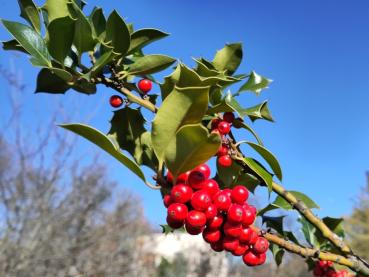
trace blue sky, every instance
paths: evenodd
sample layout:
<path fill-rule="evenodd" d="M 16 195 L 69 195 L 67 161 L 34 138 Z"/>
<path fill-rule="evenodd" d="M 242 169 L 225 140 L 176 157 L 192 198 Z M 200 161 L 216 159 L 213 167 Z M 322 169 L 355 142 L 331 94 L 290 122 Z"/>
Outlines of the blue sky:
<path fill-rule="evenodd" d="M 136 28 L 155 27 L 171 33 L 170 37 L 147 48 L 146 53 L 165 53 L 192 65 L 191 57 L 203 56 L 209 58 L 227 42 L 240 41 L 244 43 L 244 59 L 239 72 L 254 70 L 274 80 L 270 88 L 259 97 L 249 94 L 242 95 L 241 101 L 244 106 L 250 106 L 267 98 L 276 123 L 256 122 L 253 127 L 262 137 L 266 146 L 279 157 L 284 173 L 283 184 L 289 189 L 302 191 L 310 195 L 321 207 L 320 215 L 344 216 L 351 211 L 354 199 L 365 182 L 365 171 L 369 169 L 369 37 L 367 33 L 369 26 L 369 2 L 365 0 L 345 1 L 319 0 L 303 1 L 290 0 L 278 1 L 175 1 L 151 1 L 147 0 L 125 1 L 104 1 L 90 0 L 88 9 L 103 2 L 107 12 L 115 8 L 130 22 L 134 23 Z M 53 110 L 53 104 L 60 100 L 70 105 L 72 121 L 86 121 L 86 115 L 92 115 L 88 123 L 104 131 L 109 129 L 108 122 L 112 114 L 107 102 L 111 92 L 101 87 L 96 96 L 83 96 L 71 91 L 65 96 L 33 95 L 37 73 L 37 69 L 32 68 L 25 57 L 3 52 L 0 56 L 0 64 L 5 67 L 11 65 L 24 76 L 25 90 L 22 100 L 25 104 L 24 113 L 31 115 L 29 127 L 43 121 Z M 146 215 L 156 224 L 164 221 L 164 211 L 161 204 L 159 193 L 151 191 L 144 186 L 131 174 L 112 159 L 103 155 L 104 160 L 110 163 L 112 177 L 119 181 L 120 185 L 130 189 L 143 197 Z M 19 12 L 16 1 L 1 0 L 0 18 L 16 20 Z M 4 80 L 0 79 L 2 90 L 0 94 L 0 123 L 9 112 L 6 106 L 9 90 Z M 1 27 L 0 40 L 10 38 Z M 81 145 L 95 151 L 94 147 L 81 141 Z"/>

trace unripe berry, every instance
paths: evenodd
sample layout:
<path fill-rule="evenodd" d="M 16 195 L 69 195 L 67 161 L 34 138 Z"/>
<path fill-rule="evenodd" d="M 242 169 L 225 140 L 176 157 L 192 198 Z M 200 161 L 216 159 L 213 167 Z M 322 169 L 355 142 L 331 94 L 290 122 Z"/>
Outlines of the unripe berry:
<path fill-rule="evenodd" d="M 241 185 L 237 185 L 232 189 L 231 198 L 233 202 L 238 204 L 243 205 L 247 200 L 249 196 L 249 192 L 248 191 L 245 187 Z"/>
<path fill-rule="evenodd" d="M 205 228 L 202 235 L 203 235 L 204 240 L 209 243 L 214 243 L 220 240 L 221 238 L 221 232 L 218 230 L 213 230 L 206 228 Z"/>
<path fill-rule="evenodd" d="M 214 218 L 218 213 L 217 207 L 213 204 L 212 204 L 206 209 L 205 213 L 207 221 L 208 221 Z"/>
<path fill-rule="evenodd" d="M 223 145 L 221 145 L 218 150 L 217 155 L 219 157 L 227 155 L 229 152 L 229 148 L 227 146 Z"/>
<path fill-rule="evenodd" d="M 213 196 L 213 202 L 219 211 L 221 211 L 226 212 L 229 208 L 231 204 L 231 200 L 227 193 L 226 193 L 222 191 L 219 192 Z"/>
<path fill-rule="evenodd" d="M 222 215 L 216 215 L 214 218 L 207 221 L 207 227 L 210 229 L 215 230 L 220 229 L 224 221 L 224 219 Z"/>
<path fill-rule="evenodd" d="M 184 203 L 183 204 L 187 202 L 191 199 L 193 192 L 191 188 L 191 187 L 188 186 L 183 184 L 178 184 L 173 187 L 171 191 L 171 198 L 172 198 L 174 202 L 180 203 Z"/>
<path fill-rule="evenodd" d="M 123 102 L 122 96 L 121 98 L 119 95 L 114 95 L 112 96 L 111 96 L 109 101 L 111 106 L 115 108 L 119 108 L 118 107 L 122 106 Z"/>
<path fill-rule="evenodd" d="M 184 223 L 184 221 L 183 220 L 179 221 L 174 220 L 168 216 L 167 216 L 166 220 L 168 225 L 169 226 L 173 229 L 178 229 L 182 227 L 183 227 Z"/>
<path fill-rule="evenodd" d="M 269 247 L 269 242 L 263 237 L 259 237 L 256 241 L 254 245 L 253 246 L 253 252 L 256 254 L 262 254 L 268 251 Z"/>
<path fill-rule="evenodd" d="M 223 248 L 228 251 L 232 252 L 233 251 L 238 247 L 239 243 L 238 239 L 230 237 L 227 237 L 227 236 L 223 238 Z"/>
<path fill-rule="evenodd" d="M 216 194 L 220 190 L 219 187 L 218 183 L 215 180 L 211 179 L 207 179 L 209 180 L 205 180 L 202 184 L 202 189 L 206 191 L 212 196 Z"/>
<path fill-rule="evenodd" d="M 165 195 L 163 198 L 163 202 L 165 207 L 168 208 L 170 204 L 174 203 L 173 202 L 173 200 L 172 200 L 170 195 Z"/>
<path fill-rule="evenodd" d="M 234 114 L 231 112 L 225 112 L 223 116 L 223 120 L 231 124 L 231 122 L 232 124 L 235 118 Z"/>
<path fill-rule="evenodd" d="M 217 161 L 218 165 L 222 167 L 229 167 L 231 166 L 233 162 L 231 157 L 229 155 L 226 155 L 219 157 Z"/>
<path fill-rule="evenodd" d="M 188 213 L 186 219 L 186 224 L 192 227 L 197 228 L 201 228 L 205 226 L 206 222 L 206 217 L 204 213 L 199 211 L 193 210 L 189 212 Z"/>
<path fill-rule="evenodd" d="M 174 203 L 169 206 L 167 211 L 168 213 L 168 217 L 173 220 L 176 221 L 182 221 L 186 219 L 187 218 L 188 210 L 187 206 L 183 204 L 179 203 Z"/>
<path fill-rule="evenodd" d="M 241 235 L 242 231 L 242 225 L 240 224 L 233 224 L 227 221 L 224 225 L 223 228 L 224 234 L 229 237 L 237 238 Z"/>
<path fill-rule="evenodd" d="M 240 242 L 237 248 L 231 253 L 235 256 L 240 256 L 244 255 L 247 250 L 249 249 L 248 245 L 244 244 Z"/>
<path fill-rule="evenodd" d="M 191 205 L 195 210 L 202 211 L 206 211 L 206 210 L 211 204 L 211 197 L 207 191 L 203 190 L 199 190 L 194 193 L 193 194 L 191 198 Z"/>
<path fill-rule="evenodd" d="M 229 123 L 225 121 L 221 121 L 220 123 L 219 121 L 218 127 L 219 128 L 217 128 L 220 134 L 225 135 L 229 133 L 231 129 L 231 127 Z"/>
<path fill-rule="evenodd" d="M 232 204 L 228 210 L 227 215 L 228 222 L 229 221 L 233 223 L 240 223 L 243 221 L 244 215 L 244 208 L 241 206 L 236 204 Z"/>
<path fill-rule="evenodd" d="M 152 86 L 152 82 L 150 80 L 146 79 L 141 79 L 138 83 L 138 87 L 141 92 L 145 94 L 147 94 L 150 90 L 151 92 Z"/>

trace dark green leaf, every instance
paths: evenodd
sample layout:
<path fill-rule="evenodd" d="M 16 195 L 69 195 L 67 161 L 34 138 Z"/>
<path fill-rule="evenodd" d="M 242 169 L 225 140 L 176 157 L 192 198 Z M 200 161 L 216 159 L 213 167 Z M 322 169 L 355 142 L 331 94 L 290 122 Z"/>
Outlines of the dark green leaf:
<path fill-rule="evenodd" d="M 316 231 L 317 231 L 315 227 L 303 217 L 301 217 L 297 220 L 302 224 L 302 231 L 307 242 L 311 245 L 316 247 L 320 245 L 319 244 L 316 235 Z"/>
<path fill-rule="evenodd" d="M 209 87 L 197 87 L 179 88 L 177 87 L 166 97 L 158 111 L 152 125 L 152 141 L 155 152 L 160 162 L 164 161 L 165 152 L 170 142 L 175 139 L 176 133 L 181 126 L 188 124 L 195 124 L 200 123 L 205 113 L 208 104 L 209 94 Z"/>
<path fill-rule="evenodd" d="M 96 38 L 100 38 L 101 35 L 105 32 L 106 28 L 106 21 L 102 8 L 99 8 L 95 7 L 91 14 L 89 18 L 92 24 L 93 30 L 94 33 Z"/>
<path fill-rule="evenodd" d="M 5 41 L 1 42 L 3 43 L 3 49 L 6 50 L 10 50 L 19 51 L 24 53 L 29 54 L 18 42 L 18 41 L 14 39 L 14 40 Z"/>
<path fill-rule="evenodd" d="M 231 166 L 229 167 L 223 167 L 218 165 L 218 162 L 217 165 L 217 173 L 218 175 L 225 187 L 231 187 L 234 185 L 242 171 L 243 171 L 242 167 L 237 163 L 233 162 Z"/>
<path fill-rule="evenodd" d="M 70 52 L 73 41 L 74 36 L 75 20 L 68 16 L 64 17 L 58 18 L 52 21 L 47 27 L 48 31 L 48 47 L 49 51 L 53 58 L 63 64 L 65 59 Z"/>
<path fill-rule="evenodd" d="M 255 138 L 259 144 L 259 145 L 263 146 L 262 140 L 260 138 L 255 131 L 242 120 L 239 119 L 235 119 L 233 123 L 233 127 L 238 128 L 243 128 L 249 131 Z"/>
<path fill-rule="evenodd" d="M 270 249 L 272 253 L 277 266 L 279 267 L 282 262 L 283 258 L 285 252 L 283 248 L 280 247 L 276 244 L 271 244 L 270 247 Z"/>
<path fill-rule="evenodd" d="M 272 190 L 272 176 L 257 162 L 254 159 L 246 157 L 244 159 L 245 164 L 257 175 L 267 186 L 270 193 Z"/>
<path fill-rule="evenodd" d="M 253 70 L 249 76 L 249 78 L 246 83 L 242 86 L 240 88 L 237 93 L 237 95 L 244 91 L 249 91 L 253 92 L 258 95 L 259 95 L 262 90 L 268 88 L 269 84 L 273 81 L 271 80 L 259 75 L 254 71 Z"/>
<path fill-rule="evenodd" d="M 117 55 L 112 50 L 110 51 L 105 53 L 99 57 L 96 61 L 89 74 L 88 75 L 87 73 L 88 77 L 93 77 L 97 76 L 103 71 L 104 67 L 112 62 Z"/>
<path fill-rule="evenodd" d="M 166 225 L 160 225 L 162 228 L 162 233 L 166 235 L 167 235 L 174 232 L 175 229 L 171 228 L 169 225 L 165 224 Z"/>
<path fill-rule="evenodd" d="M 240 43 L 235 43 L 233 44 L 229 44 L 227 45 L 222 49 L 218 51 L 217 52 L 214 59 L 212 63 L 217 70 L 222 71 L 226 71 L 227 75 L 231 75 L 236 71 L 240 64 L 242 60 L 243 55 L 242 46 Z"/>
<path fill-rule="evenodd" d="M 92 94 L 96 93 L 96 86 L 95 84 L 90 82 L 84 78 L 78 78 L 74 83 L 72 87 L 73 87 L 73 89 L 79 92 L 86 94 Z"/>
<path fill-rule="evenodd" d="M 21 17 L 22 17 L 30 23 L 36 31 L 40 33 L 40 27 L 41 29 L 40 21 L 40 17 L 38 9 L 32 0 L 18 0 L 18 3 L 20 7 L 21 13 Z"/>
<path fill-rule="evenodd" d="M 6 28 L 14 37 L 23 48 L 31 55 L 38 65 L 42 66 L 51 67 L 51 58 L 46 45 L 42 37 L 38 33 L 28 26 L 17 22 L 13 22 L 5 20 L 1 20 L 3 24 Z"/>
<path fill-rule="evenodd" d="M 130 47 L 130 35 L 129 30 L 126 24 L 120 15 L 114 10 L 110 15 L 108 18 L 106 25 L 106 38 L 107 42 L 110 42 L 114 49 L 114 52 L 121 55 L 125 55 L 129 49 Z"/>
<path fill-rule="evenodd" d="M 142 181 L 146 183 L 145 177 L 139 165 L 130 159 L 121 152 L 116 147 L 110 140 L 108 137 L 99 131 L 89 126 L 81 124 L 64 124 L 60 126 L 77 134 L 83 137 L 98 146 L 105 151 L 115 158 L 139 177 Z"/>
<path fill-rule="evenodd" d="M 254 121 L 258 119 L 264 119 L 270 121 L 274 121 L 271 115 L 267 105 L 267 101 L 265 101 L 262 103 L 247 109 L 243 109 L 243 114 L 248 116 L 252 121 Z"/>
<path fill-rule="evenodd" d="M 254 193 L 256 188 L 260 183 L 260 182 L 257 178 L 250 174 L 245 172 L 241 172 L 236 181 L 235 180 L 235 185 L 242 185 L 246 187 L 250 192 Z"/>
<path fill-rule="evenodd" d="M 161 71 L 172 65 L 176 60 L 168 56 L 162 55 L 146 55 L 136 60 L 134 63 L 130 65 L 128 71 L 130 75 L 143 75 L 156 73 Z"/>
<path fill-rule="evenodd" d="M 131 42 L 128 54 L 132 53 L 139 49 L 140 49 L 153 42 L 163 38 L 169 35 L 170 34 L 168 34 L 156 29 L 141 29 L 132 33 L 131 38 Z"/>
<path fill-rule="evenodd" d="M 46 0 L 46 2 L 44 6 L 43 5 L 43 9 L 47 11 L 48 23 L 52 22 L 54 19 L 62 17 L 71 16 L 68 6 L 69 0 Z"/>
<path fill-rule="evenodd" d="M 73 77 L 72 74 L 67 71 L 63 69 L 57 68 L 51 68 L 49 69 L 59 77 L 65 81 L 67 82 L 71 82 L 73 81 Z"/>
<path fill-rule="evenodd" d="M 340 237 L 343 238 L 345 237 L 345 232 L 343 226 L 343 218 L 339 218 L 325 217 L 324 219 L 323 217 L 323 222 L 336 234 Z"/>
<path fill-rule="evenodd" d="M 283 221 L 285 216 L 279 216 L 275 217 L 267 216 L 262 216 L 262 224 L 264 224 L 265 223 L 268 228 L 271 228 L 275 230 L 278 234 L 282 235 L 284 234 L 283 225 Z"/>
<path fill-rule="evenodd" d="M 212 105 L 216 105 L 220 103 L 222 99 L 222 95 L 223 96 L 221 88 L 217 86 L 213 86 L 210 91 L 209 94 L 210 99 L 209 100 Z"/>
<path fill-rule="evenodd" d="M 36 93 L 40 92 L 51 93 L 65 93 L 70 87 L 66 82 L 50 70 L 46 68 L 43 68 L 39 73 L 37 79 L 37 86 L 35 91 Z"/>
<path fill-rule="evenodd" d="M 207 162 L 210 158 L 216 154 L 221 144 L 221 139 L 219 134 L 213 133 L 209 134 L 208 130 L 200 124 L 192 124 L 190 125 L 185 125 L 179 129 L 174 138 L 169 143 L 165 150 L 165 161 L 168 168 L 172 173 L 174 178 L 181 173 L 188 171 L 203 163 Z"/>

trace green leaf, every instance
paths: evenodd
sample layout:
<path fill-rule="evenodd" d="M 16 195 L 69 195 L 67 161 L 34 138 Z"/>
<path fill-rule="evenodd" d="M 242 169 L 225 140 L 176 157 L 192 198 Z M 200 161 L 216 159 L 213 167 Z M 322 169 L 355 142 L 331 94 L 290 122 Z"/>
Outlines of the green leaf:
<path fill-rule="evenodd" d="M 73 84 L 72 88 L 77 91 L 88 95 L 96 93 L 96 84 L 90 82 L 84 78 L 78 78 Z"/>
<path fill-rule="evenodd" d="M 243 114 L 248 116 L 252 121 L 254 121 L 258 119 L 262 119 L 267 120 L 272 122 L 274 121 L 271 115 L 267 105 L 267 101 L 265 101 L 262 103 L 247 109 L 243 109 Z"/>
<path fill-rule="evenodd" d="M 222 49 L 218 51 L 217 52 L 214 59 L 212 63 L 217 70 L 222 71 L 226 71 L 227 75 L 231 75 L 236 71 L 240 64 L 242 60 L 243 55 L 242 46 L 240 43 L 235 43 L 231 44 L 228 44 Z"/>
<path fill-rule="evenodd" d="M 51 58 L 46 45 L 43 39 L 38 33 L 28 26 L 17 22 L 8 21 L 3 19 L 2 22 L 5 27 L 14 37 L 21 46 L 31 55 L 38 65 L 46 66 L 47 67 L 51 67 Z"/>
<path fill-rule="evenodd" d="M 251 142 L 245 142 L 250 146 L 262 156 L 269 165 L 275 174 L 278 178 L 278 179 L 282 181 L 282 171 L 278 161 L 272 153 L 268 150 L 262 146 L 259 145 Z"/>
<path fill-rule="evenodd" d="M 270 243 L 270 249 L 272 253 L 277 266 L 278 267 L 280 266 L 283 260 L 284 253 L 285 253 L 284 249 L 280 247 L 276 244 L 272 243 L 271 245 Z"/>
<path fill-rule="evenodd" d="M 231 166 L 229 167 L 223 167 L 218 165 L 218 162 L 217 165 L 217 174 L 224 185 L 226 187 L 233 187 L 239 176 L 243 170 L 243 168 L 237 163 L 233 162 Z"/>
<path fill-rule="evenodd" d="M 130 35 L 129 30 L 125 22 L 119 14 L 114 10 L 110 15 L 108 18 L 106 25 L 106 41 L 111 43 L 114 49 L 114 52 L 121 55 L 125 55 L 129 49 L 130 47 Z"/>
<path fill-rule="evenodd" d="M 257 95 L 259 95 L 263 89 L 265 89 L 269 87 L 269 84 L 273 81 L 271 80 L 266 78 L 260 75 L 259 75 L 254 71 L 253 70 L 249 76 L 249 78 L 246 83 L 242 86 L 241 86 L 236 95 L 239 95 L 241 92 L 248 91 L 254 92 Z"/>
<path fill-rule="evenodd" d="M 249 131 L 255 138 L 259 144 L 259 145 L 263 146 L 262 140 L 260 138 L 254 130 L 242 120 L 236 118 L 233 123 L 233 127 L 238 128 L 243 128 Z"/>
<path fill-rule="evenodd" d="M 302 227 L 302 231 L 306 240 L 310 245 L 315 246 L 319 246 L 319 244 L 316 235 L 316 231 L 317 231 L 315 227 L 303 217 L 301 217 L 297 220 L 301 223 Z"/>
<path fill-rule="evenodd" d="M 194 87 L 182 88 L 176 87 L 164 100 L 155 117 L 152 126 L 152 143 L 160 165 L 164 159 L 164 155 L 169 144 L 175 137 L 177 132 L 181 126 L 188 124 L 195 124 L 200 123 L 205 113 L 209 99 L 209 87 Z"/>
<path fill-rule="evenodd" d="M 81 136 L 98 146 L 103 150 L 108 153 L 129 169 L 136 175 L 144 182 L 146 183 L 145 177 L 139 165 L 130 159 L 121 152 L 116 147 L 111 141 L 108 137 L 99 131 L 89 126 L 81 124 L 64 124 L 60 126 Z"/>
<path fill-rule="evenodd" d="M 300 192 L 296 191 L 288 191 L 292 194 L 300 201 L 302 201 L 309 209 L 318 208 L 319 210 L 319 206 L 310 198 L 306 195 Z M 273 203 L 273 205 L 279 208 L 281 208 L 285 210 L 292 210 L 293 208 L 287 201 L 280 196 L 279 195 Z"/>
<path fill-rule="evenodd" d="M 111 121 L 111 128 L 108 134 L 109 137 L 113 137 L 117 142 L 121 149 L 129 152 L 135 159 L 138 164 L 143 164 L 155 170 L 157 169 L 157 160 L 151 145 L 151 134 L 147 132 L 144 126 L 146 122 L 139 109 L 133 109 L 129 107 L 124 108 L 114 112 L 114 115 Z"/>
<path fill-rule="evenodd" d="M 147 45 L 153 42 L 163 38 L 170 35 L 166 33 L 156 29 L 141 29 L 136 31 L 131 34 L 131 42 L 128 54 L 135 52 L 137 50 L 141 49 Z"/>
<path fill-rule="evenodd" d="M 21 13 L 20 15 L 32 25 L 35 30 L 39 33 L 41 28 L 40 21 L 40 17 L 39 12 L 37 7 L 32 0 L 18 0 L 18 3 L 20 7 Z"/>
<path fill-rule="evenodd" d="M 240 172 L 240 174 L 237 179 L 234 183 L 234 185 L 242 185 L 246 187 L 250 192 L 254 193 L 257 186 L 260 185 L 261 182 L 254 176 L 248 173 L 244 172 Z"/>
<path fill-rule="evenodd" d="M 71 82 L 73 81 L 73 77 L 72 74 L 67 71 L 63 69 L 57 68 L 51 68 L 49 69 L 59 77 L 65 81 L 67 82 Z"/>
<path fill-rule="evenodd" d="M 63 17 L 55 19 L 47 26 L 48 32 L 48 48 L 51 55 L 58 61 L 62 64 L 64 64 L 64 61 L 70 52 L 73 41 L 74 35 L 75 21 L 69 16 Z"/>
<path fill-rule="evenodd" d="M 340 237 L 343 238 L 345 237 L 345 232 L 343 226 L 344 219 L 342 218 L 338 218 L 326 217 L 322 219 L 325 224 L 336 234 Z"/>
<path fill-rule="evenodd" d="M 79 55 L 83 55 L 81 54 L 88 51 L 93 51 L 96 44 L 96 40 L 95 40 L 93 35 L 92 26 L 89 20 L 75 2 L 71 2 L 73 3 L 69 5 L 71 11 L 73 11 L 73 17 L 76 18 L 74 36 L 73 43 L 77 50 Z"/>
<path fill-rule="evenodd" d="M 29 54 L 18 42 L 17 40 L 13 39 L 14 40 L 5 41 L 1 42 L 3 43 L 3 49 L 6 50 L 10 50 L 19 51 L 24 53 Z"/>
<path fill-rule="evenodd" d="M 171 228 L 169 225 L 165 224 L 166 225 L 160 225 L 162 228 L 162 233 L 166 235 L 167 235 L 174 232 L 175 229 Z"/>
<path fill-rule="evenodd" d="M 69 0 L 46 0 L 46 2 L 44 6 L 43 5 L 43 10 L 47 10 L 48 20 L 49 23 L 58 18 L 69 16 L 71 15 L 68 6 Z"/>
<path fill-rule="evenodd" d="M 39 73 L 37 79 L 37 86 L 35 92 L 36 93 L 42 92 L 49 93 L 54 93 L 58 94 L 60 93 L 64 93 L 70 88 L 70 84 L 69 86 L 66 81 L 65 81 L 49 69 L 45 68 L 43 68 Z"/>
<path fill-rule="evenodd" d="M 257 175 L 267 186 L 270 193 L 272 190 L 272 176 L 257 162 L 254 159 L 246 157 L 244 159 L 245 164 Z"/>
<path fill-rule="evenodd" d="M 219 134 L 213 133 L 209 134 L 208 130 L 200 124 L 193 124 L 189 125 L 185 125 L 178 130 L 174 139 L 170 141 L 168 146 L 165 151 L 165 161 L 168 168 L 172 173 L 174 178 L 181 173 L 188 171 L 203 163 L 207 162 L 210 158 L 216 154 L 221 144 L 221 139 Z"/>
<path fill-rule="evenodd" d="M 217 86 L 213 86 L 210 91 L 209 94 L 210 99 L 209 100 L 212 105 L 216 105 L 221 103 L 222 98 L 223 94 L 221 88 L 222 87 Z"/>
<path fill-rule="evenodd" d="M 99 57 L 94 65 L 91 69 L 91 71 L 85 76 L 88 76 L 88 78 L 97 76 L 103 71 L 104 67 L 112 62 L 117 55 L 112 50 L 105 53 Z"/>
<path fill-rule="evenodd" d="M 163 55 L 159 55 L 153 54 L 155 55 L 146 55 L 142 57 L 137 59 L 134 63 L 130 65 L 128 71 L 130 75 L 143 75 L 156 73 L 161 71 L 172 65 L 176 60 L 168 56 Z"/>
<path fill-rule="evenodd" d="M 284 234 L 283 225 L 283 221 L 285 216 L 279 216 L 275 217 L 267 216 L 262 216 L 262 224 L 264 224 L 265 223 L 268 228 L 271 228 L 275 230 L 278 234 L 282 235 Z"/>
<path fill-rule="evenodd" d="M 91 23 L 92 23 L 93 31 L 96 39 L 97 38 L 101 38 L 101 36 L 104 32 L 105 34 L 106 26 L 106 21 L 102 8 L 95 7 L 92 12 L 89 18 Z"/>
<path fill-rule="evenodd" d="M 223 100 L 217 105 L 210 108 L 209 109 L 207 112 L 207 114 L 212 115 L 210 114 L 229 112 L 235 112 L 241 117 L 245 116 L 244 115 L 243 109 L 237 101 L 232 95 L 230 92 L 231 91 L 228 91 Z"/>

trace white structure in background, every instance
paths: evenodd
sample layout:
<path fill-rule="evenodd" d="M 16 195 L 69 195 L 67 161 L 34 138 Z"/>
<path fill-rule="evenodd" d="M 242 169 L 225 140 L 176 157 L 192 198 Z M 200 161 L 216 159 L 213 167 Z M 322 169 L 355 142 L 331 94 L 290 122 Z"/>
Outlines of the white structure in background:
<path fill-rule="evenodd" d="M 151 276 L 150 272 L 144 272 L 145 265 L 152 264 L 154 263 L 155 267 L 159 266 L 163 258 L 172 263 L 177 255 L 181 255 L 187 263 L 187 277 L 199 277 L 198 270 L 201 265 L 206 262 L 209 266 L 209 270 L 207 274 L 200 277 L 228 277 L 229 264 L 228 260 L 224 252 L 220 253 L 214 252 L 210 247 L 203 239 L 201 235 L 194 236 L 184 233 L 177 232 L 166 235 L 164 234 L 156 234 L 140 237 L 137 244 L 138 255 L 140 255 L 140 259 L 136 259 L 142 263 L 138 266 L 141 270 L 141 276 Z"/>

